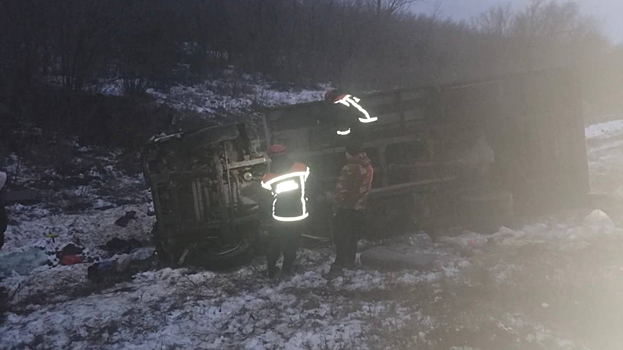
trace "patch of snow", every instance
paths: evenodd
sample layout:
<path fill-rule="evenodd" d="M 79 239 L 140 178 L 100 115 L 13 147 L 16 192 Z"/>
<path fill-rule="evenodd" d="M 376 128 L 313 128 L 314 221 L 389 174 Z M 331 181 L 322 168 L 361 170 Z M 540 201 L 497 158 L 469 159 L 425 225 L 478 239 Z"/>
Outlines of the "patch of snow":
<path fill-rule="evenodd" d="M 615 226 L 613 221 L 607 214 L 600 210 L 596 209 L 584 219 L 584 224 L 588 226 L 592 226 L 595 228 L 614 228 Z"/>
<path fill-rule="evenodd" d="M 623 120 L 615 120 L 591 125 L 587 126 L 585 130 L 585 134 L 586 138 L 590 140 L 597 139 L 603 139 L 619 135 L 623 133 Z"/>
<path fill-rule="evenodd" d="M 591 191 L 598 193 L 614 193 L 623 187 L 623 142 L 620 137 L 623 137 L 623 119 L 587 126 L 585 132 L 587 139 L 588 151 L 587 149 Z"/>

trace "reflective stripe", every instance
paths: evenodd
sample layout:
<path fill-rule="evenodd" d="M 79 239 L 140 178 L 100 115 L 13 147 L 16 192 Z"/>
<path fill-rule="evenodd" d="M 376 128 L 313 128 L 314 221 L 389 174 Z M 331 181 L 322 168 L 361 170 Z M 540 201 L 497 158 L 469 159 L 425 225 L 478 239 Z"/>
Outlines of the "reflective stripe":
<path fill-rule="evenodd" d="M 369 113 L 362 107 L 359 104 L 360 99 L 356 97 L 350 95 L 346 95 L 341 99 L 340 100 L 333 102 L 336 104 L 340 103 L 348 107 L 353 106 L 359 110 L 365 117 L 366 118 L 359 118 L 360 123 L 371 123 L 376 121 L 379 119 L 376 117 L 370 117 Z"/>
<path fill-rule="evenodd" d="M 306 213 L 300 216 L 294 217 L 280 217 L 273 214 L 273 218 L 278 221 L 287 222 L 291 222 L 303 220 L 309 216 L 309 214 L 307 211 Z"/>
<path fill-rule="evenodd" d="M 298 217 L 294 218 L 288 221 L 296 221 L 304 219 L 309 215 L 306 209 L 306 199 L 307 201 L 305 194 L 305 183 L 307 178 L 309 174 L 309 168 L 307 168 L 305 174 L 301 179 L 301 193 L 302 211 L 302 215 Z M 280 219 L 275 218 L 278 220 Z"/>
<path fill-rule="evenodd" d="M 305 181 L 309 175 L 310 171 L 308 167 L 307 166 L 306 171 L 291 172 L 283 175 L 281 175 L 274 178 L 273 178 L 266 182 L 262 181 L 262 187 L 263 187 L 269 190 L 273 190 L 272 189 L 271 185 L 275 183 L 276 182 L 290 178 L 301 176 Z"/>
<path fill-rule="evenodd" d="M 278 183 L 275 190 L 275 193 L 278 194 L 285 192 L 291 191 L 295 190 L 299 188 L 298 184 L 293 180 L 289 180 L 281 183 Z"/>
<path fill-rule="evenodd" d="M 339 135 L 344 136 L 350 134 L 351 130 L 350 127 L 348 130 L 344 131 L 342 131 L 338 130 L 337 133 Z"/>
<path fill-rule="evenodd" d="M 365 119 L 359 118 L 359 121 L 362 123 L 371 123 L 376 121 L 379 119 L 376 117 L 371 117 L 373 118 L 369 118 Z"/>
<path fill-rule="evenodd" d="M 273 194 L 274 198 L 272 212 L 273 218 L 278 221 L 290 222 L 303 220 L 309 216 L 306 208 L 305 185 L 306 180 L 310 173 L 309 167 L 306 167 L 306 171 L 302 171 L 292 172 L 275 177 L 266 182 L 262 181 L 261 186 L 266 189 L 270 190 Z M 292 180 L 277 184 L 276 188 L 273 192 L 272 185 L 277 182 L 293 178 L 299 177 L 301 185 L 301 192 L 302 214 L 295 217 L 280 217 L 275 214 L 275 210 L 277 199 L 277 195 L 283 192 L 297 189 L 299 187 L 294 180 Z M 296 186 L 293 189 L 292 185 Z M 286 186 L 280 189 L 281 186 Z"/>

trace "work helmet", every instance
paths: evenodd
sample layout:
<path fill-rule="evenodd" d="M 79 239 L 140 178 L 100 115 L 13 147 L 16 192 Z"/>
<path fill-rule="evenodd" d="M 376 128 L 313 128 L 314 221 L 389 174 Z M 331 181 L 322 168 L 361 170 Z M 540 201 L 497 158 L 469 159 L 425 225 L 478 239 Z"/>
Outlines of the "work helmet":
<path fill-rule="evenodd" d="M 337 101 L 339 98 L 339 97 L 343 95 L 339 90 L 335 89 L 330 89 L 332 90 L 328 90 L 325 94 L 325 101 L 329 103 L 333 103 Z"/>
<path fill-rule="evenodd" d="M 285 154 L 286 150 L 286 147 L 280 144 L 275 144 L 271 146 L 270 146 L 268 150 L 268 154 L 271 156 L 276 156 L 280 155 Z"/>

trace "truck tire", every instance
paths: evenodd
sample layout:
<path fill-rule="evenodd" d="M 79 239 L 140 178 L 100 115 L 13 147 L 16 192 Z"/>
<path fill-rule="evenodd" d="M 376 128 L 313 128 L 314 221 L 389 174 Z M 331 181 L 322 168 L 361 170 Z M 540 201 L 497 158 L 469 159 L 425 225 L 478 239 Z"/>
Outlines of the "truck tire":
<path fill-rule="evenodd" d="M 210 252 L 207 246 L 211 243 L 198 244 L 194 247 L 190 248 L 183 264 L 188 265 L 201 267 L 213 270 L 219 270 L 237 267 L 248 264 L 252 259 L 254 255 L 253 242 L 251 239 L 242 239 L 239 243 L 230 248 L 220 252 Z"/>
<path fill-rule="evenodd" d="M 245 226 L 240 227 L 240 238 L 232 242 L 225 244 L 217 240 L 195 241 L 189 241 L 182 238 L 184 237 L 167 236 L 159 234 L 156 226 L 154 226 L 153 233 L 154 242 L 158 258 L 161 263 L 167 266 L 194 266 L 217 270 L 241 266 L 250 262 L 254 255 L 258 235 Z M 248 225 L 251 227 L 257 227 L 257 225 Z"/>

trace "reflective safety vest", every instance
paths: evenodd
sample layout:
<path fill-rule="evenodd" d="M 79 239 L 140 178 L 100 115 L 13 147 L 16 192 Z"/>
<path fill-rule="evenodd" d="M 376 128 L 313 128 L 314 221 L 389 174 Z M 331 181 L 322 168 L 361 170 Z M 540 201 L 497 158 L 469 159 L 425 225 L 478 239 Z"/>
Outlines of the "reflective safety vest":
<path fill-rule="evenodd" d="M 263 188 L 270 190 L 274 198 L 272 206 L 272 214 L 274 219 L 278 221 L 290 222 L 303 220 L 309 216 L 307 209 L 307 200 L 305 192 L 306 181 L 310 173 L 309 169 L 305 164 L 299 163 L 295 163 L 286 173 L 282 174 L 268 173 L 264 175 L 261 184 Z"/>
<path fill-rule="evenodd" d="M 367 110 L 362 107 L 359 103 L 361 100 L 358 98 L 348 94 L 339 97 L 334 102 L 334 104 L 341 104 L 347 107 L 352 107 L 356 109 L 360 115 L 358 119 L 360 123 L 364 123 L 365 124 L 374 122 L 379 119 L 376 117 L 371 117 Z M 351 128 L 341 128 L 337 130 L 337 134 L 341 136 L 345 136 L 351 134 Z"/>

